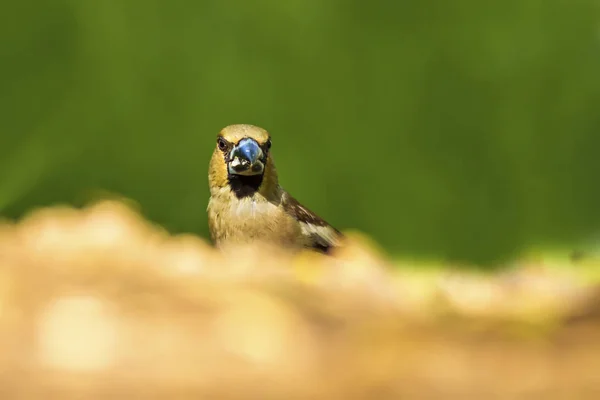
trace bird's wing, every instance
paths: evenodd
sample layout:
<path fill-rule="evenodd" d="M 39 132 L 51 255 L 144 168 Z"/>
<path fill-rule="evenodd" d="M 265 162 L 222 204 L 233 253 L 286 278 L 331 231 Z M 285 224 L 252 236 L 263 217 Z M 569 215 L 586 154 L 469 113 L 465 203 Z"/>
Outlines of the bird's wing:
<path fill-rule="evenodd" d="M 282 203 L 285 211 L 296 219 L 300 224 L 303 234 L 309 238 L 310 248 L 327 253 L 331 248 L 339 245 L 342 238 L 341 232 L 329 224 L 324 220 L 308 209 L 300 204 L 297 200 L 287 193 L 284 194 Z"/>

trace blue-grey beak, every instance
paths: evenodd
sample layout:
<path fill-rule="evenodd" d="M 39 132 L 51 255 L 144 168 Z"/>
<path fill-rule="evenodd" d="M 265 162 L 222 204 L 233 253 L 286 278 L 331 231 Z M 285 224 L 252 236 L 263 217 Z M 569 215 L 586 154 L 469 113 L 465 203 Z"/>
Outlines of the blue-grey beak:
<path fill-rule="evenodd" d="M 262 160 L 263 156 L 263 151 L 255 140 L 249 138 L 245 138 L 240 141 L 231 151 L 229 159 L 228 168 L 230 174 L 243 175 L 256 175 L 261 174 L 264 170 L 264 164 Z"/>

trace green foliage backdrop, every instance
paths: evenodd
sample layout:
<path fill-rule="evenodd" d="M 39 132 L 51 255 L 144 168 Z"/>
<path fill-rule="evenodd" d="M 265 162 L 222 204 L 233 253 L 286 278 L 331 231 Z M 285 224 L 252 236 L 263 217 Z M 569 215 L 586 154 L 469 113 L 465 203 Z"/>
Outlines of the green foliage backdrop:
<path fill-rule="evenodd" d="M 0 7 L 0 121 L 0 213 L 13 218 L 36 206 L 65 202 L 81 204 L 100 188 L 137 199 L 146 215 L 174 231 L 196 232 L 206 236 L 207 164 L 219 128 L 232 123 L 255 123 L 273 132 L 274 151 L 283 187 L 341 229 L 356 228 L 375 236 L 391 253 L 448 257 L 483 262 L 511 255 L 525 246 L 573 242 L 594 232 L 600 221 L 600 189 L 596 175 L 600 169 L 600 28 L 597 2 L 580 0 L 412 0 L 400 1 L 242 0 L 174 1 L 144 0 L 5 1 Z"/>

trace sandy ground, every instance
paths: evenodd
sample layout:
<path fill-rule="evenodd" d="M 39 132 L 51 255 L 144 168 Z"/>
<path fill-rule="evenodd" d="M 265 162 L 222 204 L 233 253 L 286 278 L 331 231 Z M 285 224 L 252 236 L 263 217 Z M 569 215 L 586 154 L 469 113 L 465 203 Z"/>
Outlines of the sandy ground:
<path fill-rule="evenodd" d="M 593 276 L 599 265 L 556 265 L 532 260 L 517 262 L 510 268 L 490 275 L 459 271 L 453 268 L 421 268 L 408 262 L 396 266 L 362 235 L 350 235 L 347 245 L 331 258 L 309 253 L 295 254 L 261 246 L 214 251 L 204 240 L 190 236 L 172 236 L 150 224 L 119 202 L 104 202 L 84 210 L 57 208 L 41 210 L 20 222 L 0 224 L 0 399 L 317 399 L 600 399 L 600 296 Z"/>

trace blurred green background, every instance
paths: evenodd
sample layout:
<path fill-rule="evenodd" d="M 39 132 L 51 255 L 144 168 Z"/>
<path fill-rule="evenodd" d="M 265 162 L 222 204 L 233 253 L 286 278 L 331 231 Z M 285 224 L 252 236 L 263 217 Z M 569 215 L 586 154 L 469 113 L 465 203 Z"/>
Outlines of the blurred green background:
<path fill-rule="evenodd" d="M 273 135 L 273 152 L 284 188 L 340 229 L 358 229 L 374 236 L 391 254 L 448 258 L 479 262 L 499 260 L 531 246 L 577 243 L 597 231 L 600 220 L 600 189 L 597 176 L 600 166 L 600 24 L 597 1 L 567 0 L 407 0 L 403 1 L 237 0 L 183 1 L 133 0 L 5 1 L 0 7 L 0 113 L 2 125 L 0 144 L 0 214 L 16 218 L 32 208 L 56 203 L 85 204 L 100 189 L 124 195 L 138 201 L 144 214 L 175 232 L 196 232 L 206 237 L 207 167 L 218 130 L 232 123 L 252 123 L 268 129 Z"/>

